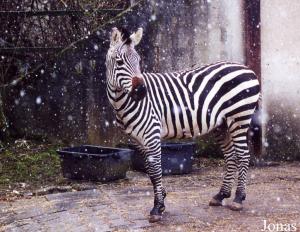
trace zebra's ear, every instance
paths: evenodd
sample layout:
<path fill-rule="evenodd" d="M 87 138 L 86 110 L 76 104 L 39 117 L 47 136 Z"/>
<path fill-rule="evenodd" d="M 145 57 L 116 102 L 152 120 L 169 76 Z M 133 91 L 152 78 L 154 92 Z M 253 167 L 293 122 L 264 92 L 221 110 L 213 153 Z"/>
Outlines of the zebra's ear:
<path fill-rule="evenodd" d="M 138 28 L 138 30 L 130 36 L 130 38 L 132 41 L 134 46 L 138 45 L 142 38 L 143 34 L 143 28 Z"/>
<path fill-rule="evenodd" d="M 112 30 L 110 44 L 110 46 L 114 46 L 116 44 L 121 41 L 121 33 L 115 26 Z"/>

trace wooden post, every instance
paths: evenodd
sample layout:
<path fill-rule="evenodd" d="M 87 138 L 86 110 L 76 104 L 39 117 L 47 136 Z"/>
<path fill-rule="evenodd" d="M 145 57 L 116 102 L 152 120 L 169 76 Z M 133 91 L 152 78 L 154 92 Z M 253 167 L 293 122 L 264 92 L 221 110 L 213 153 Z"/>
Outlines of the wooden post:
<path fill-rule="evenodd" d="M 246 65 L 250 68 L 255 71 L 261 85 L 261 79 L 261 41 L 260 18 L 260 0 L 244 0 L 244 17 L 245 39 L 245 51 Z M 262 149 L 262 131 L 261 124 L 254 120 L 251 130 L 252 132 L 251 141 L 253 145 L 254 154 L 258 157 L 256 158 L 261 157 Z"/>
<path fill-rule="evenodd" d="M 260 0 L 244 0 L 244 20 L 245 26 L 244 24 L 245 32 L 245 45 L 246 65 L 249 67 L 253 70 L 254 70 L 258 77 L 260 82 L 261 82 L 261 58 L 260 27 Z"/>

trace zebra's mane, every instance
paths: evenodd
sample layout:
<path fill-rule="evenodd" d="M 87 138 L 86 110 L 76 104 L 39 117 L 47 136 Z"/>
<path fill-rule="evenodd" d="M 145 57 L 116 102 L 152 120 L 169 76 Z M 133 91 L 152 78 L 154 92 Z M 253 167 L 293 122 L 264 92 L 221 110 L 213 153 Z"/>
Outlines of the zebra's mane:
<path fill-rule="evenodd" d="M 122 27 L 118 30 L 121 32 L 122 37 L 122 41 L 126 42 L 124 43 L 126 44 L 130 44 L 132 41 L 130 37 L 130 33 L 126 28 Z"/>

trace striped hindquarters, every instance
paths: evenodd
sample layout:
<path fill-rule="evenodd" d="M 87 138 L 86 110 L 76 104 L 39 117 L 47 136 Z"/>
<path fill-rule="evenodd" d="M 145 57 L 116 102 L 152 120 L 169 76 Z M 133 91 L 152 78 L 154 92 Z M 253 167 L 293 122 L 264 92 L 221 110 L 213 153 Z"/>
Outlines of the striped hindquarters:
<path fill-rule="evenodd" d="M 162 124 L 162 137 L 169 138 L 181 138 L 195 136 L 204 134 L 216 127 L 227 118 L 237 114 L 241 117 L 248 115 L 252 115 L 257 104 L 260 89 L 257 78 L 253 71 L 244 66 L 239 64 L 221 62 L 187 71 L 174 73 L 145 73 L 144 75 L 149 92 L 149 96 L 156 114 L 160 116 Z"/>

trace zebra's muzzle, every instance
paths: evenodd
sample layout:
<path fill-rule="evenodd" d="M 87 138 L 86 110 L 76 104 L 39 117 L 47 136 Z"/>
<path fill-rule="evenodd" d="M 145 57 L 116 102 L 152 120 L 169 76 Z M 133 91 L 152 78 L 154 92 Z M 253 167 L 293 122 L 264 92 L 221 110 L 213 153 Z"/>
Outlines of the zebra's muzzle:
<path fill-rule="evenodd" d="M 139 101 L 143 99 L 146 95 L 147 93 L 147 89 L 146 87 L 143 79 L 139 77 L 133 77 L 132 80 L 132 91 L 130 93 L 130 98 L 131 96 L 134 100 Z"/>

